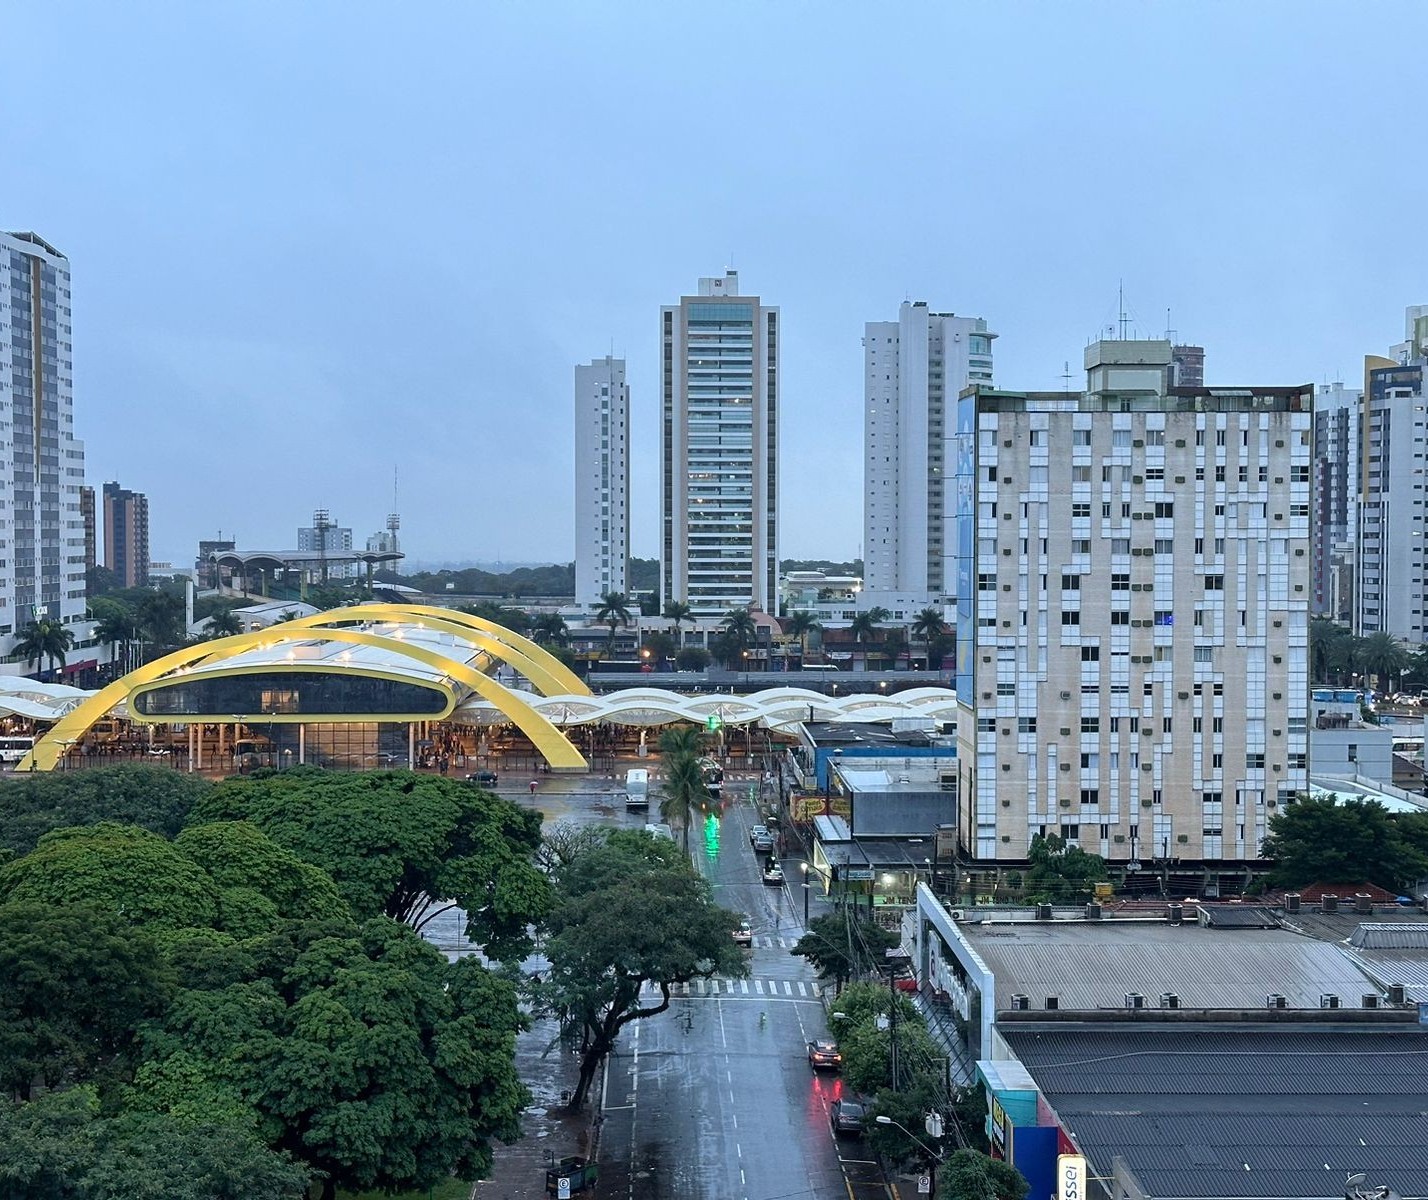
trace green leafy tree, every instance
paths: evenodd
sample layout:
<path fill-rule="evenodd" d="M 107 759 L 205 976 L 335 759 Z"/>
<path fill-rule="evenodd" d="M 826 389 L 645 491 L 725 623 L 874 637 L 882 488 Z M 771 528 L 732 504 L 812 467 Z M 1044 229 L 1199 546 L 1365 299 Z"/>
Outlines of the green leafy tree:
<path fill-rule="evenodd" d="M 867 1095 L 892 1087 L 892 1054 L 893 1030 L 890 1022 L 887 1029 L 879 1029 L 876 1023 L 869 1021 L 857 1026 L 838 1040 L 843 1057 L 843 1076 L 846 1086 Z M 900 1016 L 896 1028 L 899 1088 L 915 1083 L 936 1072 L 943 1055 L 919 1018 L 904 1021 Z"/>
<path fill-rule="evenodd" d="M 608 826 L 580 824 L 573 821 L 559 821 L 545 828 L 540 849 L 536 856 L 537 865 L 548 873 L 553 873 L 567 865 L 579 856 L 602 845 L 612 830 Z"/>
<path fill-rule="evenodd" d="M 886 961 L 885 951 L 895 947 L 898 940 L 895 934 L 845 908 L 813 919 L 806 932 L 789 953 L 806 958 L 816 969 L 820 979 L 834 980 L 839 990 L 851 979 L 863 976 L 882 968 Z"/>
<path fill-rule="evenodd" d="M 674 638 L 666 633 L 656 630 L 646 634 L 643 639 L 641 649 L 643 658 L 655 666 L 673 659 L 677 651 L 677 644 Z"/>
<path fill-rule="evenodd" d="M 805 610 L 796 610 L 785 620 L 786 633 L 799 638 L 802 659 L 807 660 L 809 635 L 822 629 L 822 623 L 813 612 Z"/>
<path fill-rule="evenodd" d="M 674 723 L 663 727 L 659 736 L 659 746 L 661 755 L 667 758 L 682 756 L 698 757 L 701 753 L 703 732 L 698 726 L 687 723 Z"/>
<path fill-rule="evenodd" d="M 162 767 L 126 763 L 100 769 L 27 773 L 5 785 L 4 803 L 0 805 L 0 847 L 8 847 L 18 856 L 31 852 L 43 834 L 59 828 L 94 824 L 104 821 L 137 826 L 170 838 L 178 833 L 195 801 L 212 786 L 206 779 Z"/>
<path fill-rule="evenodd" d="M 279 844 L 331 876 L 357 920 L 382 914 L 420 929 L 456 903 L 467 913 L 466 935 L 496 959 L 518 959 L 530 952 L 530 930 L 551 904 L 550 882 L 533 861 L 540 847 L 540 814 L 458 781 L 403 772 L 339 773 L 300 767 L 220 782 L 195 806 L 189 824 L 220 820 L 250 820 Z"/>
<path fill-rule="evenodd" d="M 1028 856 L 1029 864 L 1025 876 L 1026 898 L 1031 901 L 1057 903 L 1079 903 L 1090 899 L 1094 894 L 1094 884 L 1109 878 L 1104 858 L 1067 844 L 1059 835 L 1038 836 L 1033 839 Z"/>
<path fill-rule="evenodd" d="M 1029 1189 L 1026 1179 L 1010 1164 L 970 1150 L 957 1150 L 948 1156 L 939 1168 L 937 1200 L 1025 1200 Z"/>
<path fill-rule="evenodd" d="M 164 591 L 148 592 L 137 606 L 136 615 L 145 640 L 154 643 L 160 650 L 180 645 L 185 639 L 186 631 L 184 627 L 185 605 L 180 596 Z"/>
<path fill-rule="evenodd" d="M 601 846 L 577 857 L 558 872 L 559 900 L 547 923 L 546 951 L 551 963 L 544 994 L 549 1005 L 580 1040 L 580 1074 L 570 1105 L 572 1112 L 582 1107 L 601 1062 L 610 1053 L 621 1030 L 633 1021 L 667 1010 L 672 986 L 698 978 L 747 975 L 747 964 L 732 937 L 738 916 L 713 904 L 710 887 L 670 843 L 641 833 L 617 831 Z M 642 1004 L 641 991 L 646 983 L 654 984 L 659 994 Z"/>
<path fill-rule="evenodd" d="M 676 656 L 675 662 L 678 669 L 684 671 L 702 671 L 707 668 L 711 660 L 710 652 L 699 646 L 687 646 L 680 650 Z"/>
<path fill-rule="evenodd" d="M 0 1087 L 16 1098 L 27 1100 L 36 1080 L 49 1090 L 88 1080 L 122 1077 L 130 1071 L 136 1031 L 142 1022 L 161 1013 L 172 989 L 172 978 L 152 940 L 115 915 L 90 906 L 19 902 L 0 906 L 0 1049 Z"/>
<path fill-rule="evenodd" d="M 842 1038 L 859 1026 L 873 1023 L 878 1016 L 889 1016 L 896 1002 L 899 1022 L 912 1022 L 920 1020 L 917 1010 L 910 999 L 903 993 L 894 991 L 881 982 L 853 982 L 843 988 L 838 996 L 837 1013 L 842 1015 L 830 1017 L 829 1025 L 835 1037 Z"/>
<path fill-rule="evenodd" d="M 514 1037 L 521 1025 L 514 985 L 470 958 L 452 965 L 408 928 L 380 916 L 358 927 L 294 922 L 242 948 L 258 962 L 258 975 L 223 987 L 179 992 L 160 1027 L 149 1032 L 147 1048 L 153 1070 L 136 1084 L 135 1104 L 144 1104 L 148 1087 L 179 1111 L 188 1111 L 183 1085 L 190 1081 L 199 1096 L 236 1095 L 252 1108 L 261 1137 L 324 1174 L 324 1196 L 343 1189 L 426 1189 L 451 1175 L 473 1180 L 490 1169 L 490 1138 L 510 1139 L 519 1133 L 519 1114 L 528 1097 L 514 1070 Z"/>
<path fill-rule="evenodd" d="M 1341 675 L 1348 660 L 1355 652 L 1353 644 L 1356 640 L 1349 629 L 1327 618 L 1313 618 L 1310 622 L 1309 633 L 1311 676 L 1314 681 L 1327 683 L 1333 678 Z"/>
<path fill-rule="evenodd" d="M 616 629 L 626 627 L 631 621 L 630 598 L 623 592 L 610 592 L 602 596 L 595 615 L 596 620 L 608 626 L 609 632 L 606 648 L 607 657 L 614 644 Z"/>
<path fill-rule="evenodd" d="M 1417 822 L 1402 827 L 1410 833 L 1405 839 L 1395 818 L 1376 800 L 1346 799 L 1329 796 L 1302 798 L 1280 807 L 1270 818 L 1262 854 L 1276 863 L 1269 880 L 1274 886 L 1297 887 L 1315 882 L 1352 884 L 1368 881 L 1393 891 L 1408 886 L 1428 873 L 1428 858 L 1423 851 Z"/>
<path fill-rule="evenodd" d="M 942 1095 L 937 1074 L 919 1064 L 899 1064 L 900 1090 L 882 1087 L 874 1094 L 865 1119 L 863 1135 L 865 1143 L 875 1155 L 893 1164 L 931 1166 L 938 1160 L 927 1153 L 923 1146 L 939 1157 L 955 1144 L 950 1133 L 936 1139 L 924 1130 L 925 1113 L 942 1108 Z M 877 1116 L 885 1116 L 897 1124 L 880 1124 Z M 917 1139 L 908 1136 L 898 1125 L 912 1132 Z"/>
<path fill-rule="evenodd" d="M 73 648 L 74 640 L 73 633 L 60 622 L 44 618 L 38 620 L 32 620 L 20 628 L 16 636 L 14 652 L 22 656 L 27 666 L 34 663 L 37 667 L 48 661 L 56 677 L 65 664 L 67 652 Z"/>
<path fill-rule="evenodd" d="M 524 610 L 506 606 L 489 601 L 483 601 L 472 605 L 462 606 L 457 610 L 485 619 L 521 635 L 528 633 L 531 628 L 531 618 Z"/>
<path fill-rule="evenodd" d="M 91 826 L 61 829 L 45 834 L 31 853 L 0 868 L 0 903 L 23 901 L 61 905 L 90 904 L 131 923 L 165 930 L 214 926 L 219 915 L 212 884 L 205 871 L 160 835 L 134 827 L 102 822 Z"/>
<path fill-rule="evenodd" d="M 0 1108 L 0 1192 L 9 1200 L 183 1200 L 303 1200 L 311 1181 L 308 1170 L 264 1146 L 251 1130 L 211 1120 L 183 1121 L 152 1113 L 124 1113 L 114 1117 L 102 1117 L 99 1097 L 90 1089 L 82 1087 L 40 1098 L 32 1103 Z"/>

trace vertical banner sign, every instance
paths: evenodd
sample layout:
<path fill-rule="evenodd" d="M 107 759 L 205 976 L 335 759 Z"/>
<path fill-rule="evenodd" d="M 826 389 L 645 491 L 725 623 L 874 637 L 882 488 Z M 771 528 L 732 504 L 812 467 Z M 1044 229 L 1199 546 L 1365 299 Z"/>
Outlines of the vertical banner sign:
<path fill-rule="evenodd" d="M 1064 1154 L 1057 1157 L 1058 1173 L 1057 1200 L 1086 1200 L 1087 1165 L 1085 1157 L 1081 1155 Z"/>

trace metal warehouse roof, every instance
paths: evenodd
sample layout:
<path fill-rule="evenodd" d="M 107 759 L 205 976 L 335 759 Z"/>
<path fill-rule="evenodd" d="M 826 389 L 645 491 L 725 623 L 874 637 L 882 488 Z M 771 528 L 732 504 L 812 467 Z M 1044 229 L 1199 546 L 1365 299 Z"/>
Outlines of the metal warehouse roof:
<path fill-rule="evenodd" d="M 1260 1009 L 1269 993 L 1283 994 L 1290 1008 L 1319 1008 L 1321 994 L 1331 993 L 1354 1005 L 1371 984 L 1350 956 L 1336 946 L 1277 929 L 1214 929 L 1190 922 L 1174 927 L 1162 919 L 1083 921 L 1023 921 L 962 926 L 963 931 L 996 978 L 997 1009 L 1009 1010 L 1013 993 L 1027 994 L 1032 1008 L 1040 1008 L 1045 997 L 1058 995 L 1061 1009 L 1091 1010 L 1123 1007 L 1125 993 L 1141 993 L 1153 1004 L 1162 992 L 1175 992 L 1184 1008 Z"/>
<path fill-rule="evenodd" d="M 1428 1195 L 1428 1031 L 1410 1024 L 1391 1027 L 1239 1028 L 1101 1026 L 1003 1026 L 1003 1035 L 1097 1171 L 1108 1175 L 1114 1157 L 1121 1155 L 1149 1197 L 1342 1198 L 1349 1174 L 1367 1172 L 1369 1186 L 1386 1185 L 1403 1195 Z"/>

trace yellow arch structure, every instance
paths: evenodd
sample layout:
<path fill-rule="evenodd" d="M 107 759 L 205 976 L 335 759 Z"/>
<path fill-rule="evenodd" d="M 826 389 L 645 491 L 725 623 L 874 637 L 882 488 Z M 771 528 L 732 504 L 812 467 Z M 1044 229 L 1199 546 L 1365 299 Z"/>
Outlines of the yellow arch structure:
<path fill-rule="evenodd" d="M 282 623 L 283 628 L 322 628 L 347 622 L 388 620 L 415 617 L 425 626 L 465 637 L 486 652 L 518 669 L 542 695 L 591 694 L 588 686 L 556 657 L 534 642 L 488 620 L 454 610 L 426 606 L 391 604 L 366 604 L 330 610 Z"/>
<path fill-rule="evenodd" d="M 90 727 L 141 685 L 153 682 L 176 670 L 208 660 L 221 661 L 254 648 L 265 648 L 291 639 L 273 629 L 235 635 L 174 652 L 141 667 L 109 685 L 61 718 L 17 765 L 16 770 L 54 770 L 67 748 L 83 737 Z M 401 640 L 349 629 L 313 629 L 314 638 L 370 646 L 422 662 L 469 686 L 514 722 L 531 740 L 555 770 L 585 770 L 588 766 L 583 756 L 551 722 L 505 686 L 463 663 Z M 275 629 L 286 629 L 290 622 Z"/>

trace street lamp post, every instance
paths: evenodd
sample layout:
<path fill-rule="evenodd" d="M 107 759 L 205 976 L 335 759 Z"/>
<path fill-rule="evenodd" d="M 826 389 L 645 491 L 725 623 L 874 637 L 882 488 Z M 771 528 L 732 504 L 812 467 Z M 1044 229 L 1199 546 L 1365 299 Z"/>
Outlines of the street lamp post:
<path fill-rule="evenodd" d="M 803 893 L 803 908 L 804 928 L 807 929 L 809 924 L 809 897 L 811 889 L 811 885 L 808 879 L 809 865 L 806 861 L 800 864 L 804 876 L 802 885 Z"/>
<path fill-rule="evenodd" d="M 935 1196 L 936 1192 L 936 1167 L 944 1160 L 943 1155 L 929 1147 L 903 1125 L 890 1117 L 879 1114 L 875 1119 L 878 1124 L 893 1126 L 902 1132 L 923 1150 L 929 1157 L 929 1171 L 930 1193 Z M 940 1129 L 941 1122 L 940 1115 L 933 1113 L 928 1116 L 929 1125 L 935 1120 Z"/>

